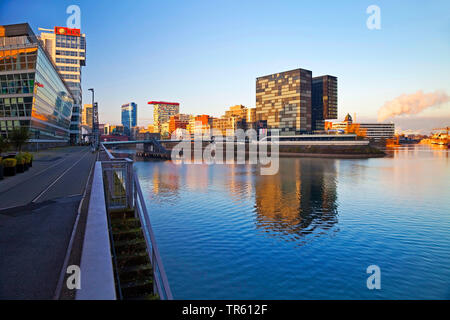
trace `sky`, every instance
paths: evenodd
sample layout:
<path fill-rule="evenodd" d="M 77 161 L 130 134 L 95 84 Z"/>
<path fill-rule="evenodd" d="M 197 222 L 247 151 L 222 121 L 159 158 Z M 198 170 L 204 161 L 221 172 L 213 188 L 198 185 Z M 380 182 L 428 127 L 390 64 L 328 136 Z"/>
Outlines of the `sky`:
<path fill-rule="evenodd" d="M 255 83 L 257 77 L 298 68 L 310 69 L 314 76 L 328 74 L 338 76 L 338 116 L 341 121 L 347 113 L 356 114 L 356 121 L 376 121 L 378 111 L 385 103 L 405 94 L 413 94 L 420 90 L 426 93 L 440 91 L 450 95 L 450 1 L 269 1 L 235 0 L 219 1 L 148 1 L 132 0 L 126 1 L 0 0 L 0 25 L 27 22 L 37 34 L 40 27 L 66 26 L 67 6 L 75 4 L 81 8 L 81 31 L 86 34 L 87 48 L 86 66 L 82 70 L 83 103 L 91 103 L 89 88 L 94 87 L 101 123 L 120 123 L 120 106 L 131 101 L 138 103 L 138 125 L 143 126 L 152 122 L 152 108 L 146 103 L 152 100 L 180 102 L 180 113 L 222 115 L 231 105 L 242 104 L 248 107 L 255 107 Z M 450 103 L 448 102 L 413 115 L 400 116 L 387 120 L 395 122 L 398 128 L 430 130 L 434 127 L 450 125 Z M 370 15 L 365 12 L 369 5 L 376 5 L 380 8 L 381 22 L 379 30 L 369 30 L 365 24 Z"/>

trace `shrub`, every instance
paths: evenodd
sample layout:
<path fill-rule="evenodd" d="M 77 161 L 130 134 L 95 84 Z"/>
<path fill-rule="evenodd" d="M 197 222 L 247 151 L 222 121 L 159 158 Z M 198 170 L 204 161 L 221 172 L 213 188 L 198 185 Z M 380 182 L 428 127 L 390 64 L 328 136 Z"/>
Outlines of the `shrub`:
<path fill-rule="evenodd" d="M 23 156 L 25 160 L 26 165 L 27 164 L 31 163 L 32 159 L 32 155 L 31 154 L 27 152 L 28 153 L 24 153 Z"/>
<path fill-rule="evenodd" d="M 25 160 L 26 160 L 23 154 L 17 154 L 15 157 L 15 158 L 17 161 L 17 165 L 21 165 L 25 164 Z"/>
<path fill-rule="evenodd" d="M 17 163 L 17 160 L 13 158 L 7 158 L 2 160 L 2 163 L 5 168 L 11 167 L 15 167 Z"/>

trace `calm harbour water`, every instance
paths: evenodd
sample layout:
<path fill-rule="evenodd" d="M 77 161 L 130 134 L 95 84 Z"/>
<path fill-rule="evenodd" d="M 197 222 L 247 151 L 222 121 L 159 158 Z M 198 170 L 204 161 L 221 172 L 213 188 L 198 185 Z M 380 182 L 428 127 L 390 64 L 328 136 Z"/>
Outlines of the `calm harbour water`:
<path fill-rule="evenodd" d="M 399 148 L 393 151 L 391 157 L 360 160 L 318 159 L 312 158 L 281 158 L 279 174 L 271 176 L 261 176 L 256 165 L 176 165 L 169 161 L 139 161 L 135 163 L 171 288 L 175 299 L 450 299 L 450 166 L 449 151 L 416 145 Z M 381 268 L 381 290 L 368 290 L 366 284 L 367 276 L 366 267 L 375 264 Z"/>

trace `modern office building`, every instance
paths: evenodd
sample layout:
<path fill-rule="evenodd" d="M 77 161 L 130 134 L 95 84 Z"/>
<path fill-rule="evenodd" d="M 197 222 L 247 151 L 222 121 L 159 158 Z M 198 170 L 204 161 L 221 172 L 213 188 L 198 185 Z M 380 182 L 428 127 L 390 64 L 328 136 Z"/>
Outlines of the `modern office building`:
<path fill-rule="evenodd" d="M 395 123 L 355 123 L 349 113 L 343 122 L 327 122 L 325 126 L 327 131 L 331 131 L 343 133 L 354 133 L 361 136 L 374 140 L 391 139 L 395 137 Z"/>
<path fill-rule="evenodd" d="M 92 104 L 84 104 L 82 112 L 82 117 L 81 124 L 90 127 L 92 130 L 93 120 L 93 111 Z M 100 131 L 101 133 L 101 130 Z"/>
<path fill-rule="evenodd" d="M 169 133 L 171 134 L 178 129 L 187 129 L 188 124 L 189 126 L 190 115 L 184 114 L 177 114 L 172 116 L 171 115 L 169 122 Z"/>
<path fill-rule="evenodd" d="M 121 106 L 121 122 L 124 128 L 124 132 L 126 136 L 131 136 L 132 132 L 132 128 L 136 126 L 137 124 L 137 104 L 133 102 L 129 102 Z"/>
<path fill-rule="evenodd" d="M 62 27 L 54 27 L 54 29 L 50 29 L 38 28 L 41 30 L 40 39 L 43 45 L 53 60 L 71 92 L 75 100 L 72 113 L 71 124 L 71 143 L 76 143 L 80 141 L 80 130 L 82 102 L 82 88 L 81 84 L 82 72 L 82 67 L 85 66 L 86 50 L 86 45 L 85 34 L 82 34 L 79 29 L 73 29 Z"/>
<path fill-rule="evenodd" d="M 394 138 L 395 134 L 395 124 L 393 123 L 358 123 L 359 127 L 359 129 L 365 131 L 365 135 L 367 138 L 375 140 L 390 139 Z"/>
<path fill-rule="evenodd" d="M 149 101 L 148 104 L 153 106 L 153 114 L 154 128 L 156 133 L 161 133 L 162 124 L 168 122 L 170 118 L 170 116 L 175 115 L 179 113 L 179 103 L 173 102 L 153 101 Z"/>
<path fill-rule="evenodd" d="M 125 135 L 125 129 L 123 125 L 105 125 L 105 131 L 107 130 L 109 135 L 121 135 L 121 136 Z"/>
<path fill-rule="evenodd" d="M 313 131 L 319 131 L 324 130 L 324 124 L 325 120 L 333 119 L 337 119 L 338 114 L 337 95 L 337 77 L 332 76 L 328 75 L 316 77 L 312 77 L 312 98 L 311 102 L 312 106 L 312 123 L 311 123 Z"/>
<path fill-rule="evenodd" d="M 66 84 L 49 54 L 43 47 L 36 36 L 27 23 L 0 26 L 0 134 L 7 137 L 14 128 L 29 127 L 31 136 L 30 142 L 39 142 L 40 148 L 44 145 L 51 146 L 68 144 L 70 140 L 70 129 L 72 112 L 75 101 L 70 89 Z"/>
<path fill-rule="evenodd" d="M 214 118 L 212 122 L 212 127 L 223 135 L 232 134 L 238 129 L 242 129 L 244 130 L 248 129 L 248 124 L 255 121 L 256 113 L 256 109 L 254 108 L 249 109 L 242 105 L 235 105 L 226 110 L 224 115 L 219 118 Z"/>
<path fill-rule="evenodd" d="M 311 122 L 311 88 L 312 72 L 304 69 L 297 69 L 289 71 L 283 72 L 256 78 L 256 121 L 267 121 L 267 128 L 272 129 L 279 129 L 281 134 L 309 133 L 312 129 Z"/>

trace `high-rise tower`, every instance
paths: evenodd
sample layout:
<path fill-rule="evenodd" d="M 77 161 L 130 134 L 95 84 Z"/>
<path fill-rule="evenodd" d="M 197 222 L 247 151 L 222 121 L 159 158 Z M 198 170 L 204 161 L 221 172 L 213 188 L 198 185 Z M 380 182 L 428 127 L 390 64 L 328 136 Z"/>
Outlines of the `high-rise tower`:
<path fill-rule="evenodd" d="M 70 130 L 70 139 L 71 143 L 76 143 L 80 141 L 81 110 L 82 108 L 82 90 L 81 83 L 82 75 L 81 68 L 85 66 L 86 52 L 86 45 L 85 34 L 81 34 L 80 29 L 74 29 L 63 27 L 54 27 L 54 29 L 48 29 L 38 28 L 41 30 L 40 39 L 43 46 L 52 58 L 57 67 L 59 72 L 69 88 L 75 100 L 72 111 Z"/>

